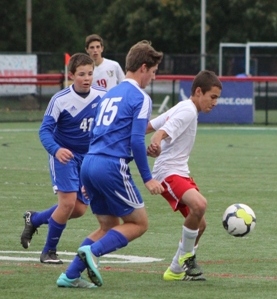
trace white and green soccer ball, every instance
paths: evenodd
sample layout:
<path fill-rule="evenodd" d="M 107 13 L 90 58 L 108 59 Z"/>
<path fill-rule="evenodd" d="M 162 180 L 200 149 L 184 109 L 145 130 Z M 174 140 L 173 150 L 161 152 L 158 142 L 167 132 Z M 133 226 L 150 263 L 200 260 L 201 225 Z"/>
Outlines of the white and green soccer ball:
<path fill-rule="evenodd" d="M 250 233 L 254 228 L 256 224 L 256 217 L 254 211 L 248 206 L 244 204 L 238 203 L 240 204 L 233 204 L 228 207 L 225 211 L 223 215 L 222 222 L 223 226 L 228 233 L 233 236 L 238 237 L 242 237 Z"/>

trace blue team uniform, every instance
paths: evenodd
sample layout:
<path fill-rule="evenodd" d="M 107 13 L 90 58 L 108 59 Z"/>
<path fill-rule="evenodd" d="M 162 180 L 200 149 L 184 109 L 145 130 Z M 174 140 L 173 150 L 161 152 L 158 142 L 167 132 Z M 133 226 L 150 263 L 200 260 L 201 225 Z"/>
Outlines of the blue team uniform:
<path fill-rule="evenodd" d="M 99 103 L 92 133 L 92 137 L 88 153 L 84 159 L 81 170 L 81 178 L 87 193 L 92 201 L 90 203 L 93 213 L 101 215 L 113 215 L 118 217 L 130 214 L 135 208 L 139 208 L 144 206 L 140 193 L 135 185 L 131 175 L 128 163 L 134 159 L 144 183 L 152 179 L 151 172 L 148 165 L 145 143 L 145 134 L 152 108 L 152 102 L 148 94 L 143 91 L 135 80 L 126 79 L 106 93 Z"/>
<path fill-rule="evenodd" d="M 45 112 L 44 117 L 39 132 L 40 139 L 44 147 L 49 154 L 49 162 L 50 174 L 54 191 L 59 190 L 63 192 L 78 192 L 77 198 L 88 204 L 88 200 L 84 198 L 81 192 L 80 170 L 83 159 L 88 150 L 90 137 L 90 132 L 95 116 L 97 106 L 100 100 L 106 92 L 103 88 L 91 87 L 89 93 L 84 97 L 75 92 L 73 84 L 55 94 L 51 99 Z M 74 156 L 67 164 L 60 163 L 55 157 L 56 151 L 62 147 L 71 150 Z"/>

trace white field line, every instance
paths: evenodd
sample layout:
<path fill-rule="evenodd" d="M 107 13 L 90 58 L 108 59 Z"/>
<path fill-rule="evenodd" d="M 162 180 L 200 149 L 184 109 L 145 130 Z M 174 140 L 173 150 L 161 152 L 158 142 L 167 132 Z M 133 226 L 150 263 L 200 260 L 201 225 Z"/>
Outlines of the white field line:
<path fill-rule="evenodd" d="M 159 262 L 163 260 L 164 259 L 149 257 L 144 257 L 128 255 L 110 254 L 106 254 L 106 255 L 100 258 L 100 263 L 103 264 L 113 264 L 136 263 L 146 263 Z M 39 257 L 33 257 L 36 255 L 40 256 L 41 252 L 35 251 L 1 251 L 0 249 L 0 260 L 7 261 L 19 261 L 24 262 L 26 261 L 39 262 Z M 62 256 L 70 256 L 74 257 L 76 254 L 76 252 L 57 252 L 61 258 L 63 262 L 68 263 L 72 261 L 72 259 L 63 259 Z M 6 256 L 9 254 L 14 254 L 17 256 Z M 22 257 L 22 255 L 29 255 L 26 257 Z"/>

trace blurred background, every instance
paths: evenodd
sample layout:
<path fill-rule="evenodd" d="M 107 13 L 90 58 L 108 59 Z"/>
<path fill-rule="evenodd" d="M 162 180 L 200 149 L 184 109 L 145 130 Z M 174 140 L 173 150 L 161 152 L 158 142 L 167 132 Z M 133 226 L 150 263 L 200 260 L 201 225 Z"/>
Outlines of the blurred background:
<path fill-rule="evenodd" d="M 210 69 L 223 76 L 277 76 L 277 1 L 265 0 L 158 0 L 103 0 L 99 1 L 87 0 L 70 1 L 66 0 L 49 0 L 45 1 L 35 0 L 1 0 L 0 23 L 0 59 L 0 76 L 15 75 L 17 72 L 5 73 L 1 67 L 7 60 L 5 55 L 35 55 L 35 74 L 64 74 L 64 53 L 71 55 L 77 52 L 85 52 L 85 37 L 95 32 L 104 38 L 104 56 L 119 62 L 123 69 L 125 68 L 125 56 L 130 47 L 138 41 L 144 39 L 151 40 L 155 49 L 164 52 L 164 58 L 159 68 L 158 75 L 195 75 L 202 69 Z M 0 92 L 0 109 L 7 112 L 15 109 L 15 106 L 31 110 L 42 110 L 52 94 L 62 87 L 58 79 L 55 86 L 36 86 L 34 92 L 16 92 L 12 95 L 4 91 Z M 269 110 L 277 110 L 276 91 L 276 82 L 260 82 L 254 82 L 255 110 L 263 110 L 261 119 L 253 122 L 275 123 L 275 114 L 271 117 Z M 171 79 L 164 82 L 158 82 L 148 90 L 156 104 L 162 103 L 165 95 L 171 95 L 170 105 L 175 104 L 179 94 L 179 86 L 175 87 Z M 247 54 L 246 43 L 257 42 L 261 45 L 251 47 L 251 52 Z M 12 119 L 10 115 L 6 117 L 0 117 L 0 122 Z M 33 115 L 30 119 L 42 119 L 39 111 L 37 116 Z M 17 74 L 26 75 L 26 71 Z"/>

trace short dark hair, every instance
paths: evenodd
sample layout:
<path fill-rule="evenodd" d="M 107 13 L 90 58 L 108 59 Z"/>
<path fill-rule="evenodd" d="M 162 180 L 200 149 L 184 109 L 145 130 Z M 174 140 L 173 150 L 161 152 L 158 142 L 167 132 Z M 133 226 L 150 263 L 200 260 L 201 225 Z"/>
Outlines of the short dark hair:
<path fill-rule="evenodd" d="M 90 43 L 94 41 L 96 41 L 100 42 L 100 43 L 103 48 L 104 44 L 103 39 L 97 34 L 90 34 L 92 35 L 88 35 L 85 40 L 85 48 L 88 48 Z"/>
<path fill-rule="evenodd" d="M 76 53 L 72 55 L 69 61 L 68 67 L 68 71 L 72 73 L 73 75 L 76 71 L 77 67 L 87 65 L 92 65 L 94 68 L 94 63 L 92 59 L 87 54 L 83 53 Z"/>
<path fill-rule="evenodd" d="M 130 71 L 133 72 L 137 71 L 144 63 L 148 69 L 160 63 L 163 57 L 163 53 L 157 51 L 151 46 L 151 42 L 150 42 L 146 40 L 142 40 L 131 47 L 126 57 L 126 72 Z"/>
<path fill-rule="evenodd" d="M 222 90 L 222 84 L 218 77 L 217 76 L 213 71 L 205 70 L 201 71 L 195 76 L 195 77 L 192 84 L 191 91 L 191 95 L 194 95 L 195 91 L 197 87 L 200 87 L 203 94 L 204 94 L 208 91 L 212 89 L 211 88 L 215 86 Z"/>

